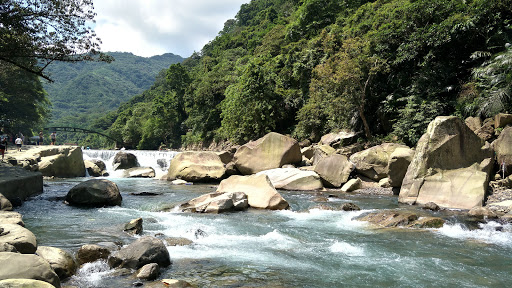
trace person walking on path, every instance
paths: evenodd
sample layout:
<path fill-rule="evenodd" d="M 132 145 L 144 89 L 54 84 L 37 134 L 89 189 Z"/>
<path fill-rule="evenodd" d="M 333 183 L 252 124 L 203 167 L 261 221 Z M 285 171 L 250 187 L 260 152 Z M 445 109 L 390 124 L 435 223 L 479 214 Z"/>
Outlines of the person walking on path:
<path fill-rule="evenodd" d="M 17 135 L 19 136 L 15 139 L 15 143 L 17 147 L 18 151 L 22 151 L 22 147 L 23 141 L 21 137 L 22 136 Z"/>
<path fill-rule="evenodd" d="M 39 140 L 38 145 L 43 145 L 44 137 L 43 131 L 40 131 L 39 134 Z"/>
<path fill-rule="evenodd" d="M 50 135 L 51 141 L 51 145 L 55 145 L 56 139 L 56 133 L 55 131 Z"/>
<path fill-rule="evenodd" d="M 7 145 L 8 145 L 6 137 L 5 137 L 0 140 L 0 153 L 2 156 L 2 160 L 4 160 L 4 155 L 7 150 Z"/>

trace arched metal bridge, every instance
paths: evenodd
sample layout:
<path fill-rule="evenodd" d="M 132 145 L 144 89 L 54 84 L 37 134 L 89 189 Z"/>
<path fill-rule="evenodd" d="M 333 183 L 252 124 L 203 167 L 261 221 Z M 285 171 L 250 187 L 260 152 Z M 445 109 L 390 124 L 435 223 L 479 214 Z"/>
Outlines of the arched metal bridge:
<path fill-rule="evenodd" d="M 45 127 L 44 130 L 53 131 L 75 132 L 91 134 L 97 134 L 107 138 L 115 142 L 117 147 L 118 144 L 122 144 L 122 141 L 120 141 L 108 135 L 99 132 L 81 128 L 73 127 L 65 127 L 59 126 L 57 127 Z"/>

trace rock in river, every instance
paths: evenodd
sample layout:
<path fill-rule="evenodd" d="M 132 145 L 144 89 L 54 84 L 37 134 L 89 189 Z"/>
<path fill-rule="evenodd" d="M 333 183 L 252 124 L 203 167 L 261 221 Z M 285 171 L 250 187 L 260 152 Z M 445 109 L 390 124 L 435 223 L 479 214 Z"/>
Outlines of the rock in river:
<path fill-rule="evenodd" d="M 121 195 L 117 186 L 114 182 L 104 179 L 93 179 L 81 183 L 73 187 L 68 193 L 65 200 L 71 205 L 76 206 L 89 206 L 93 207 L 112 206 L 121 205 L 122 199 Z"/>

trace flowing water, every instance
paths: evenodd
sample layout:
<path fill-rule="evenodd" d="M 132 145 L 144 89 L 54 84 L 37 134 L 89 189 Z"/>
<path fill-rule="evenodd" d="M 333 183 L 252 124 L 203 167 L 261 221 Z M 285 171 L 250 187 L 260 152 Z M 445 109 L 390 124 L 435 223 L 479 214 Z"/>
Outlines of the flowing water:
<path fill-rule="evenodd" d="M 416 230 L 404 229 L 376 229 L 354 218 L 361 214 L 378 209 L 411 209 L 411 207 L 399 205 L 396 196 L 341 195 L 337 198 L 329 198 L 327 205 L 338 206 L 346 202 L 353 202 L 363 209 L 356 212 L 330 211 L 315 209 L 315 192 L 279 191 L 290 203 L 292 209 L 285 211 L 252 210 L 217 215 L 170 212 L 158 212 L 165 208 L 173 207 L 178 203 L 215 190 L 211 185 L 173 186 L 169 182 L 150 179 L 128 179 L 109 177 L 119 186 L 123 199 L 122 207 L 85 209 L 67 206 L 61 201 L 70 188 L 87 178 L 47 180 L 44 193 L 24 203 L 18 210 L 23 214 L 26 225 L 37 236 L 39 245 L 59 247 L 74 252 L 84 244 L 115 242 L 126 244 L 136 239 L 122 232 L 123 225 L 133 218 L 144 218 L 144 234 L 162 237 L 183 237 L 194 241 L 190 246 L 168 246 L 173 264 L 162 271 L 160 278 L 182 279 L 200 287 L 509 287 L 512 280 L 512 227 L 492 222 L 471 228 L 458 213 L 438 212 L 434 213 L 449 220 L 441 229 Z M 120 277 L 102 261 L 82 266 L 77 275 L 63 283 L 80 287 L 130 287 L 136 280 L 128 276 Z M 155 192 L 156 196 L 135 196 L 130 193 Z"/>

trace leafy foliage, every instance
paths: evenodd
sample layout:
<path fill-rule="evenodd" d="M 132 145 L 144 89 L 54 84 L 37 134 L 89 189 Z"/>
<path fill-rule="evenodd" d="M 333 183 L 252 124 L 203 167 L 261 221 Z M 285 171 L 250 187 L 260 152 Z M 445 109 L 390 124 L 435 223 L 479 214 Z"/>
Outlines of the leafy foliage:
<path fill-rule="evenodd" d="M 477 111 L 485 102 L 499 103 L 491 97 L 493 89 L 510 92 L 510 67 L 502 63 L 496 68 L 500 59 L 506 58 L 509 52 L 503 50 L 504 45 L 512 40 L 512 0 L 379 0 L 375 1 L 353 0 L 254 0 L 242 6 L 234 19 L 228 20 L 216 38 L 183 62 L 180 69 L 171 68 L 168 73 L 184 75 L 187 81 L 177 81 L 171 88 L 166 81 L 157 80 L 153 87 L 119 108 L 114 117 L 117 124 L 110 128 L 111 133 L 121 133 L 133 115 L 135 108 L 148 107 L 141 127 L 142 142 L 131 144 L 146 148 L 157 148 L 158 142 L 173 146 L 196 144 L 206 145 L 211 141 L 228 140 L 237 144 L 257 138 L 269 131 L 291 134 L 300 139 L 318 139 L 322 134 L 345 128 L 361 131 L 365 138 L 388 139 L 398 135 L 398 140 L 413 146 L 432 119 L 438 115 L 465 114 L 460 111 Z M 484 55 L 493 55 L 488 62 L 470 56 L 479 51 Z M 486 69 L 496 71 L 496 75 L 479 73 Z M 495 88 L 496 79 L 504 80 Z M 499 100 L 508 105 L 507 98 Z"/>
<path fill-rule="evenodd" d="M 8 64 L 0 66 L 0 126 L 6 129 L 4 132 L 17 133 L 21 131 L 26 135 L 30 135 L 31 131 L 37 129 L 37 126 L 45 120 L 49 113 L 50 103 L 40 81 L 37 76 L 13 65 Z"/>
<path fill-rule="evenodd" d="M 95 55 L 99 55 L 98 60 L 110 62 L 111 58 L 99 52 L 100 39 L 96 37 L 94 31 L 87 25 L 87 21 L 93 21 L 95 15 L 92 0 L 2 0 L 0 4 L 0 61 L 13 64 L 24 70 L 50 80 L 49 75 L 44 71 L 50 63 L 56 61 L 77 62 L 85 60 L 93 60 Z"/>
<path fill-rule="evenodd" d="M 496 54 L 493 58 L 486 62 L 480 67 L 475 68 L 473 71 L 473 75 L 477 82 L 479 87 L 483 91 L 481 96 L 477 101 L 480 103 L 478 112 L 486 116 L 491 116 L 501 112 L 510 112 L 512 107 L 511 98 L 512 100 L 512 47 L 509 43 L 507 48 L 504 52 Z"/>

